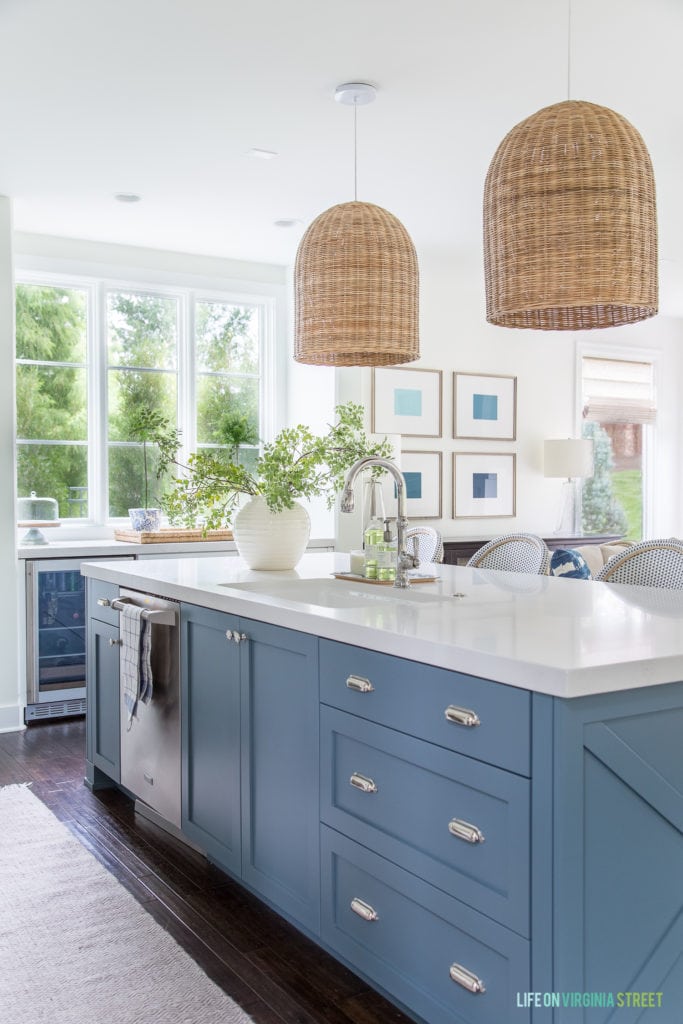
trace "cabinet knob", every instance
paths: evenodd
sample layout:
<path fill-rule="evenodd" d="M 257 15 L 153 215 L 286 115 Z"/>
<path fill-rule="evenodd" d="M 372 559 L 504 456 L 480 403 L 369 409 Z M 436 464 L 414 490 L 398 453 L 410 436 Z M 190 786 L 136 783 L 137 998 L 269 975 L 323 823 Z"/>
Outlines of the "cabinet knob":
<path fill-rule="evenodd" d="M 110 607 L 111 603 L 109 599 L 105 598 L 99 598 L 96 602 L 98 606 L 103 607 Z"/>
<path fill-rule="evenodd" d="M 225 635 L 227 639 L 239 644 L 239 643 L 248 639 L 248 636 L 244 633 L 240 633 L 236 630 L 227 630 Z"/>
<path fill-rule="evenodd" d="M 346 687 L 357 692 L 364 693 L 368 693 L 374 691 L 374 685 L 366 678 L 351 674 L 346 680 Z"/>
<path fill-rule="evenodd" d="M 450 966 L 449 972 L 451 979 L 455 982 L 474 994 L 480 994 L 486 991 L 484 984 L 477 976 L 459 964 L 455 963 Z"/>
<path fill-rule="evenodd" d="M 362 900 L 358 898 L 353 898 L 350 904 L 351 910 L 366 921 L 371 922 L 379 920 L 378 915 L 372 906 L 366 903 Z"/>
<path fill-rule="evenodd" d="M 123 642 L 122 639 L 114 638 L 109 637 L 111 638 L 108 639 L 108 643 L 110 647 L 118 646 L 122 646 Z"/>
<path fill-rule="evenodd" d="M 448 825 L 448 829 L 451 834 L 470 843 L 481 843 L 485 841 L 484 835 L 477 827 L 459 819 L 452 819 Z"/>
<path fill-rule="evenodd" d="M 365 793 L 375 793 L 378 791 L 377 786 L 371 778 L 366 777 L 359 773 L 354 772 L 351 776 L 349 781 L 351 785 Z"/>
<path fill-rule="evenodd" d="M 444 713 L 447 720 L 452 723 L 468 727 L 475 727 L 481 724 L 480 720 L 475 711 L 453 705 L 450 705 L 446 708 Z"/>

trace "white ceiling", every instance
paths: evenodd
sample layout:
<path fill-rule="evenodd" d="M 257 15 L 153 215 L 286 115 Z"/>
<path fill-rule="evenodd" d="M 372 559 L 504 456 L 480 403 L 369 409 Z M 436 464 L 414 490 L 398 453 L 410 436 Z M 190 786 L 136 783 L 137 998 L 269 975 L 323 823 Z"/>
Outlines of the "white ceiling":
<path fill-rule="evenodd" d="M 358 111 L 358 198 L 384 205 L 405 223 L 422 258 L 444 257 L 464 265 L 481 266 L 481 196 L 486 169 L 499 141 L 515 123 L 542 107 L 568 97 L 588 100 L 615 108 L 640 130 L 653 158 L 658 192 L 663 311 L 683 310 L 683 194 L 679 184 L 683 157 L 683 0 L 344 0 L 47 0 L 0 0 L 0 192 L 13 198 L 16 230 L 279 263 L 292 263 L 303 227 L 326 207 L 353 198 L 353 111 L 332 101 L 336 84 L 367 80 L 378 87 L 377 102 Z M 278 158 L 262 162 L 246 155 L 252 146 L 277 151 Z M 144 200 L 132 206 L 113 201 L 114 192 L 138 192 Z M 298 218 L 303 224 L 286 230 L 273 225 L 280 218 Z"/>

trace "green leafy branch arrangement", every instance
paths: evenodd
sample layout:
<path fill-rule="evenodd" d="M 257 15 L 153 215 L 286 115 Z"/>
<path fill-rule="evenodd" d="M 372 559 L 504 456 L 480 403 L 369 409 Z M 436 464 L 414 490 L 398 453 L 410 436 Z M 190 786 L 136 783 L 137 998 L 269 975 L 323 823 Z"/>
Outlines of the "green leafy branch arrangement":
<path fill-rule="evenodd" d="M 220 452 L 202 451 L 190 455 L 183 476 L 174 479 L 173 486 L 161 501 L 171 524 L 192 527 L 203 522 L 205 530 L 229 526 L 239 506 L 240 495 L 262 496 L 273 513 L 292 508 L 296 499 L 324 496 L 330 509 L 337 494 L 342 488 L 346 471 L 360 458 L 371 455 L 390 457 L 392 450 L 389 441 L 372 441 L 363 430 L 363 406 L 350 402 L 335 408 L 336 421 L 324 435 L 317 436 L 307 427 L 301 424 L 281 431 L 272 442 L 266 444 L 252 471 L 237 462 L 239 444 L 231 448 L 231 461 L 225 461 Z"/>
<path fill-rule="evenodd" d="M 144 508 L 149 508 L 149 482 L 148 447 L 151 446 L 156 449 L 157 457 L 155 476 L 159 480 L 170 466 L 176 462 L 177 453 L 180 446 L 179 431 L 171 425 L 169 419 L 160 412 L 147 406 L 139 406 L 132 413 L 129 428 L 130 439 L 142 443 L 143 451 Z"/>

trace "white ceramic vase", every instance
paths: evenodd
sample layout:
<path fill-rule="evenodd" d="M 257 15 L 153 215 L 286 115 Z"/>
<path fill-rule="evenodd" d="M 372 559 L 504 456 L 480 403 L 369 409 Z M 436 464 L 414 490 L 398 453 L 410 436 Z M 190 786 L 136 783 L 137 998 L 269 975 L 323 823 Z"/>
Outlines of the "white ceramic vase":
<path fill-rule="evenodd" d="M 249 567 L 254 570 L 288 570 L 294 568 L 304 554 L 310 533 L 310 520 L 307 510 L 296 502 L 293 508 L 277 512 L 270 511 L 263 496 L 255 496 L 240 509 L 233 524 L 234 539 L 239 553 Z"/>

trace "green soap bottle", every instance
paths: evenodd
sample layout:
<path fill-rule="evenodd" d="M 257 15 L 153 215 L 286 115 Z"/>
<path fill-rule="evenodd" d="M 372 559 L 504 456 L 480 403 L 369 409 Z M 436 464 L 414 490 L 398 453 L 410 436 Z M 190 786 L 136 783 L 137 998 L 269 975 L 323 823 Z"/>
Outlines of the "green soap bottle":
<path fill-rule="evenodd" d="M 364 574 L 367 579 L 378 579 L 378 555 L 384 539 L 384 505 L 380 482 L 377 478 L 370 478 L 366 483 L 366 489 L 364 513 L 364 524 L 363 543 L 365 555 L 364 564 Z"/>

